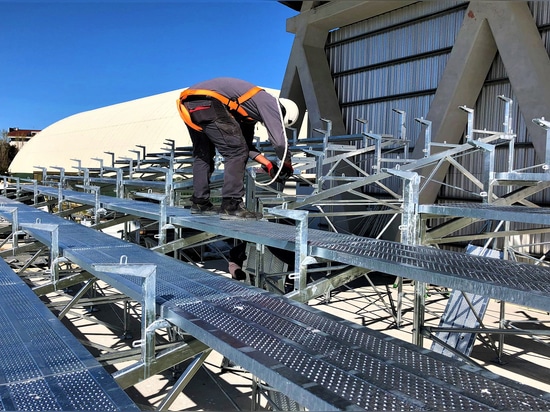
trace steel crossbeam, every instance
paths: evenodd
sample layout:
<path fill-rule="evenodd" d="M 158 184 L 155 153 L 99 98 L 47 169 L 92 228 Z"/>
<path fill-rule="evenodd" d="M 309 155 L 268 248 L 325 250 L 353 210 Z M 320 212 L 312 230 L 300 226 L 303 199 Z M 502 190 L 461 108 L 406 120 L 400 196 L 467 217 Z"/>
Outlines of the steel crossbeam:
<path fill-rule="evenodd" d="M 419 213 L 423 213 L 436 215 L 473 218 L 485 220 L 498 220 L 545 225 L 550 225 L 550 208 L 540 208 L 521 206 L 513 206 L 472 203 L 455 203 L 453 204 L 423 205 L 419 205 Z"/>

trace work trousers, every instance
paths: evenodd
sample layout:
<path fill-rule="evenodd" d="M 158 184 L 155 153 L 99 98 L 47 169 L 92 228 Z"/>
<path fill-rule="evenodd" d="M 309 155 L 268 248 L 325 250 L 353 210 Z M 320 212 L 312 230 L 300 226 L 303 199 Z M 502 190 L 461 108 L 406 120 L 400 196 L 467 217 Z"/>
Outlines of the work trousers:
<path fill-rule="evenodd" d="M 214 160 L 217 149 L 224 160 L 224 181 L 222 189 L 222 197 L 240 199 L 244 196 L 244 175 L 249 153 L 249 148 L 240 125 L 235 118 L 222 103 L 215 99 L 195 99 L 184 103 L 189 111 L 193 122 L 201 127 L 203 131 L 197 131 L 188 127 L 193 145 L 193 177 L 194 191 L 192 199 L 193 203 L 205 203 L 210 197 L 210 179 L 214 169 Z"/>

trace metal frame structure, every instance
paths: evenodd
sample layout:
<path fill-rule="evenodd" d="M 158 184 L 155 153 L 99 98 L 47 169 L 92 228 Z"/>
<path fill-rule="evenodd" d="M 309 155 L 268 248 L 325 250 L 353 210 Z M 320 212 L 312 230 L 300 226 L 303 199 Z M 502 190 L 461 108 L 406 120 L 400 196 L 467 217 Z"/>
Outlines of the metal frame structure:
<path fill-rule="evenodd" d="M 174 351 L 155 351 L 151 337 L 155 329 L 177 326 L 229 357 L 274 387 L 310 409 L 326 408 L 348 409 L 354 405 L 370 410 L 382 402 L 405 406 L 414 392 L 412 405 L 425 402 L 434 407 L 457 402 L 475 409 L 482 399 L 469 400 L 452 392 L 434 397 L 445 386 L 428 390 L 423 398 L 414 387 L 400 387 L 406 398 L 377 392 L 381 383 L 375 374 L 358 373 L 345 362 L 358 362 L 366 353 L 342 356 L 332 345 L 342 345 L 342 350 L 353 351 L 359 337 L 368 331 L 314 311 L 307 307 L 227 279 L 214 276 L 209 272 L 181 263 L 57 217 L 20 204 L 10 203 L 1 211 L 4 217 L 18 222 L 24 231 L 51 249 L 62 251 L 63 258 L 107 282 L 133 299 L 151 302 L 151 289 L 147 290 L 157 273 L 156 302 L 160 317 L 156 321 L 144 313 L 141 361 L 114 375 L 123 388 L 183 359 L 206 350 L 204 346 L 191 348 L 187 342 Z M 335 234 L 309 229 L 306 243 L 309 256 L 395 273 L 406 271 L 405 275 L 417 280 L 468 289 L 490 281 L 495 285 L 487 292 L 499 298 L 504 298 L 548 310 L 548 293 L 541 289 L 541 283 L 550 276 L 549 270 L 539 270 L 540 279 L 530 279 L 528 292 L 502 281 L 511 273 L 521 276 L 522 265 L 501 261 L 496 266 L 507 272 L 481 270 L 473 277 L 456 264 L 441 262 L 454 258 L 462 261 L 462 255 L 433 249 Z M 302 239 L 290 226 L 260 221 L 249 225 L 240 235 L 245 240 L 259 240 L 258 229 L 271 235 L 266 239 L 271 246 L 301 247 Z M 400 347 L 400 360 L 408 350 L 413 358 L 427 354 L 403 343 L 390 343 L 385 335 L 367 332 L 378 341 L 372 349 L 364 348 L 372 358 L 364 365 L 377 365 L 385 370 L 382 375 L 402 374 L 391 355 L 392 367 L 376 358 Z M 221 234 L 234 232 L 239 222 L 224 222 L 215 217 L 194 218 L 182 208 L 173 208 L 168 210 L 173 225 L 200 228 Z M 105 209 L 148 216 L 152 210 L 150 203 L 103 197 L 100 202 Z M 521 400 L 543 408 L 549 407 L 539 395 L 516 393 L 489 401 L 502 406 L 507 402 Z M 64 190 L 64 201 L 95 205 L 95 195 Z M 303 354 L 305 342 L 294 335 L 304 333 L 312 338 L 311 326 L 324 332 L 311 342 L 312 353 Z M 466 370 L 450 359 L 436 357 L 437 366 L 433 371 L 456 367 L 456 372 Z M 310 384 L 295 376 L 292 370 L 297 367 L 309 376 Z M 342 376 L 335 387 L 329 382 L 344 370 L 351 372 L 350 379 Z M 204 357 L 198 357 L 182 380 L 186 381 Z M 365 393 L 357 399 L 347 388 L 358 388 L 358 384 Z M 480 371 L 474 370 L 463 382 L 481 379 Z M 471 257 L 471 265 L 481 268 L 486 259 Z M 147 264 L 130 265 L 124 256 L 130 256 L 135 260 L 143 259 Z M 57 191 L 42 187 L 41 193 L 55 195 Z M 503 391 L 505 384 L 511 391 L 512 383 L 496 383 Z M 494 385 L 483 377 L 482 387 Z M 402 253 L 392 254 L 387 251 L 400 248 Z M 183 388 L 183 381 L 178 381 L 174 388 Z M 269 319 L 277 313 L 285 319 Z M 334 393 L 330 395 L 323 391 L 333 387 Z M 52 275 L 52 284 L 58 285 L 58 279 Z M 393 348 L 375 348 L 390 344 Z M 243 305 L 247 306 L 246 312 L 238 308 Z M 310 364 L 305 369 L 301 361 Z M 14 206 L 18 211 L 15 220 Z M 300 342 L 296 348 L 295 338 Z"/>
<path fill-rule="evenodd" d="M 441 245 L 458 240 L 448 236 L 479 219 L 485 219 L 545 224 L 547 210 L 535 208 L 527 197 L 549 186 L 546 165 L 538 165 L 544 172 L 534 173 L 515 170 L 511 162 L 506 173 L 496 173 L 492 156 L 494 145 L 505 142 L 512 152 L 514 139 L 509 120 L 501 132 L 473 130 L 473 109 L 460 107 L 468 114 L 468 126 L 464 144 L 452 145 L 434 143 L 427 139 L 423 158 L 412 160 L 407 155 L 408 146 L 403 131 L 398 139 L 366 130 L 359 135 L 330 136 L 330 121 L 322 137 L 294 142 L 293 150 L 296 167 L 295 184 L 311 186 L 309 194 L 290 193 L 272 188 L 256 187 L 251 179 L 258 178 L 250 169 L 247 198 L 250 205 L 262 208 L 269 219 L 291 221 L 291 225 L 282 225 L 285 229 L 281 238 L 270 230 L 237 228 L 204 219 L 190 219 L 175 212 L 179 192 L 189 187 L 190 180 L 185 178 L 180 186 L 172 182 L 176 172 L 186 175 L 179 167 L 190 162 L 184 151 L 181 159 L 174 155 L 178 150 L 171 146 L 168 153 L 122 160 L 121 168 L 87 169 L 78 161 L 76 176 L 70 176 L 62 169 L 58 175 L 47 175 L 43 167 L 42 181 L 4 178 L 4 195 L 23 201 L 30 201 L 37 207 L 45 207 L 60 216 L 70 216 L 87 211 L 93 228 L 102 230 L 123 223 L 122 238 L 130 240 L 136 232 L 129 229 L 128 222 L 146 220 L 157 226 L 152 250 L 185 258 L 185 250 L 225 239 L 236 238 L 257 244 L 259 252 L 265 245 L 295 252 L 295 273 L 285 273 L 295 284 L 286 297 L 302 302 L 328 295 L 337 288 L 372 272 L 395 273 L 397 286 L 405 278 L 414 279 L 414 343 L 422 346 L 422 339 L 438 328 L 424 326 L 426 287 L 431 284 L 456 288 L 474 293 L 485 292 L 506 301 L 542 307 L 546 291 L 535 288 L 525 293 L 502 286 L 486 287 L 475 278 L 475 290 L 464 281 L 449 279 L 436 273 L 448 274 L 449 268 L 430 274 L 422 262 L 438 249 L 416 249 L 425 245 Z M 461 168 L 477 188 L 481 203 L 473 205 L 420 205 L 418 199 L 424 187 L 431 183 L 432 175 L 422 178 L 419 172 L 428 166 L 438 168 L 444 163 L 457 164 L 456 157 L 481 154 L 485 168 L 480 179 Z M 357 238 L 346 233 L 338 233 L 335 220 L 370 214 L 375 215 L 388 214 L 399 220 L 400 241 L 395 243 L 379 240 L 387 226 L 373 239 Z M 52 281 L 35 289 L 39 293 L 47 293 L 86 279 L 86 284 L 63 312 L 67 311 L 94 286 L 93 278 L 86 272 L 72 273 L 71 267 L 65 271 L 60 267 L 65 263 L 58 253 L 56 230 L 50 230 L 46 243 L 52 244 L 49 259 L 53 263 L 46 272 L 51 273 Z M 133 370 L 119 380 L 129 386 L 151 363 L 151 346 L 142 353 L 142 367 Z M 522 231 L 509 231 L 460 235 L 460 239 L 469 241 L 521 235 Z M 525 188 L 499 198 L 492 189 L 501 181 L 527 184 Z M 8 239 L 12 241 L 14 250 L 35 253 L 32 260 L 45 251 L 35 244 L 27 249 L 19 244 L 20 230 L 14 230 Z M 404 295 L 399 287 L 398 300 L 385 305 L 399 328 Z M 322 266 L 325 275 L 313 282 L 308 277 L 309 265 Z M 384 194 L 377 198 L 363 193 L 361 188 L 375 184 Z M 428 228 L 428 222 L 440 216 L 462 217 Z M 328 223 L 329 231 L 319 231 L 311 226 L 318 217 Z M 477 327 L 476 331 L 504 335 L 512 332 L 502 328 L 491 330 Z M 373 175 L 360 168 L 354 159 L 361 159 L 361 166 L 375 165 Z M 182 359 L 169 353 L 162 366 Z M 186 382 L 201 363 L 200 357 L 185 377 Z M 430 121 L 417 119 L 430 136 Z M 144 322 L 143 334 L 147 337 L 152 322 Z M 355 255 L 347 250 L 349 241 L 360 242 L 352 250 Z M 505 113 L 509 113 L 511 100 L 504 97 Z M 100 193 L 113 186 L 115 197 Z M 399 250 L 397 256 L 389 256 L 383 249 Z M 18 228 L 17 214 L 11 211 L 14 228 Z M 192 341 L 176 344 L 179 349 L 193 345 Z M 183 236 L 184 227 L 196 231 L 190 236 Z M 542 256 L 533 267 L 540 267 L 545 262 Z M 127 296 L 118 296 L 119 301 L 128 304 Z M 37 229 L 28 222 L 22 229 Z M 410 269 L 411 256 L 418 268 Z M 537 335 L 529 330 L 515 333 Z M 173 239 L 168 240 L 168 230 L 174 233 Z M 137 171 L 143 174 L 141 179 L 134 178 Z M 262 270 L 261 253 L 257 267 Z M 396 109 L 402 120 L 406 114 Z M 351 175 L 342 174 L 341 170 L 352 171 Z M 544 127 L 544 119 L 535 119 Z M 257 233 L 271 233 L 268 238 Z M 501 325 L 507 325 L 503 315 Z M 146 199 L 138 202 L 128 199 Z M 381 167 L 387 163 L 394 167 Z M 25 266 L 20 274 L 25 276 Z"/>

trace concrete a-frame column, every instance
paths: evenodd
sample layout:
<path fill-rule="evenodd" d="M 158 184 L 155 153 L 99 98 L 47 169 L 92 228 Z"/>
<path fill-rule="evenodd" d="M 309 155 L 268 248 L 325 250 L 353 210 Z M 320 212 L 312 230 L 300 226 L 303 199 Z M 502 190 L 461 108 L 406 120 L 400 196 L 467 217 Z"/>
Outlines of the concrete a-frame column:
<path fill-rule="evenodd" d="M 530 122 L 533 118 L 550 115 L 550 60 L 543 44 L 535 22 L 526 2 L 471 2 L 466 14 L 463 26 L 458 35 L 443 75 L 426 118 L 432 122 L 432 140 L 436 142 L 459 143 L 467 122 L 467 115 L 457 108 L 462 105 L 473 107 L 478 97 L 497 50 L 500 54 L 522 113 L 525 119 L 531 140 L 536 150 L 538 162 L 543 162 L 545 150 L 545 131 Z M 432 182 L 422 190 L 419 202 L 425 204 L 433 203 L 436 199 L 440 185 Z M 420 136 L 412 157 L 421 158 L 424 145 L 424 136 Z M 442 167 L 434 177 L 434 181 L 442 181 L 449 167 Z M 421 171 L 425 177 L 430 171 Z"/>
<path fill-rule="evenodd" d="M 492 10 L 488 11 L 487 18 L 519 106 L 525 120 L 530 139 L 535 149 L 538 164 L 545 160 L 545 141 L 546 132 L 541 128 L 533 123 L 532 119 L 541 117 L 550 118 L 550 59 L 542 41 L 541 36 L 526 2 L 494 2 Z"/>
<path fill-rule="evenodd" d="M 332 135 L 346 134 L 341 111 L 325 51 L 326 40 L 330 30 L 357 22 L 368 18 L 409 4 L 414 2 L 396 1 L 332 1 L 320 6 L 313 8 L 313 2 L 304 2 L 301 14 L 287 20 L 287 31 L 295 34 L 295 37 L 281 90 L 281 96 L 287 97 L 297 102 L 301 109 L 307 108 L 310 125 L 311 129 L 324 129 L 326 125 L 320 119 L 324 118 L 332 121 Z"/>
<path fill-rule="evenodd" d="M 309 123 L 308 134 L 314 129 L 326 129 L 326 124 L 320 119 L 326 119 L 332 121 L 332 135 L 342 135 L 347 133 L 343 120 L 342 114 L 325 51 L 326 40 L 330 30 L 357 22 L 368 18 L 406 5 L 413 2 L 393 1 L 333 1 L 318 7 L 313 8 L 314 2 L 305 2 L 299 15 L 287 21 L 287 31 L 295 34 L 294 42 L 281 89 L 281 96 L 290 98 L 297 102 L 303 115 L 303 109 L 307 107 Z M 335 217 L 333 223 L 337 230 L 350 231 L 348 219 L 340 217 Z M 340 168 L 336 170 L 342 174 L 356 173 L 353 169 L 346 167 L 346 171 Z M 347 198 L 346 193 L 338 197 Z M 303 127 L 298 125 L 299 130 Z"/>

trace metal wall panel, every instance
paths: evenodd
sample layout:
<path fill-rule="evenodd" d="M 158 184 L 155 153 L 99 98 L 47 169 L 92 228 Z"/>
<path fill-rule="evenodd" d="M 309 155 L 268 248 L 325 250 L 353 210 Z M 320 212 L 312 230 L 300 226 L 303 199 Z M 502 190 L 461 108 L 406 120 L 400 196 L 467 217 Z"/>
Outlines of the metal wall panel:
<path fill-rule="evenodd" d="M 354 133 L 361 128 L 356 122 L 357 118 L 368 120 L 372 131 L 378 133 L 386 133 L 396 121 L 392 115 L 392 108 L 398 108 L 407 112 L 407 130 L 419 129 L 413 118 L 425 116 L 445 67 L 452 46 L 462 23 L 467 2 L 420 2 L 334 31 L 330 33 L 326 49 L 336 88 L 342 107 L 345 123 L 350 133 Z M 408 136 L 413 139 L 412 148 L 418 134 Z"/>
<path fill-rule="evenodd" d="M 330 33 L 330 43 L 335 43 L 344 41 L 356 37 L 382 30 L 386 30 L 391 27 L 430 16 L 436 13 L 444 12 L 456 7 L 464 7 L 469 3 L 465 1 L 449 1 L 441 2 L 438 1 L 434 2 L 421 2 L 377 16 L 373 18 L 360 21 L 354 24 L 342 27 Z"/>
<path fill-rule="evenodd" d="M 422 130 L 415 118 L 425 117 L 442 75 L 452 46 L 461 27 L 468 2 L 421 2 L 335 30 L 329 34 L 326 50 L 335 85 L 340 101 L 345 124 L 349 133 L 359 133 L 363 127 L 356 119 L 368 120 L 368 130 L 375 133 L 396 135 L 399 130 L 399 119 L 391 109 L 399 109 L 407 112 L 406 125 L 407 135 L 412 150 Z M 515 142 L 519 145 L 529 142 L 526 124 L 516 100 L 502 60 L 497 55 L 475 107 L 474 129 L 497 131 L 504 130 L 504 104 L 497 96 L 504 96 L 512 99 L 512 127 L 517 136 Z M 550 22 L 550 7 L 548 2 L 529 2 L 544 43 L 550 51 L 549 29 L 545 26 Z M 524 168 L 533 164 L 534 154 L 530 147 L 522 147 L 515 157 L 515 168 Z M 452 175 L 447 183 L 459 187 L 462 182 L 458 175 Z M 456 197 L 445 188 L 440 195 Z M 499 168 L 508 160 L 502 153 Z M 472 163 L 472 172 L 479 173 L 478 166 Z"/>
<path fill-rule="evenodd" d="M 350 134 L 362 132 L 363 126 L 357 119 L 368 120 L 368 131 L 379 134 L 399 135 L 399 118 L 391 109 L 402 109 L 407 113 L 406 129 L 412 150 L 422 130 L 415 118 L 426 117 L 449 56 L 450 52 L 463 21 L 468 2 L 447 2 L 420 2 L 335 30 L 329 34 L 326 50 L 336 90 L 339 97 L 345 124 Z M 500 56 L 497 54 L 474 109 L 474 128 L 479 130 L 504 131 L 504 103 L 498 96 L 504 96 L 513 100 L 511 111 L 512 129 L 515 134 L 514 168 L 521 169 L 535 165 L 535 154 L 525 125 L 533 119 L 524 119 Z M 455 199 L 479 201 L 479 189 L 452 166 L 438 197 L 442 200 Z M 546 48 L 550 54 L 550 2 L 528 2 Z M 481 178 L 482 155 L 476 154 L 460 159 L 461 164 L 476 176 Z M 507 145 L 503 144 L 495 150 L 496 171 L 506 171 L 509 166 Z M 543 204 L 550 204 L 550 194 L 545 191 L 533 196 L 530 200 Z M 500 196 L 517 187 L 497 187 L 494 192 Z M 366 172 L 373 173 L 374 159 L 366 159 Z M 388 183 L 393 190 L 400 190 L 400 182 L 396 180 Z M 533 247 L 532 252 L 544 253 L 541 247 Z M 537 241 L 548 241 L 550 236 L 544 235 Z M 375 194 L 379 190 L 373 187 L 365 189 Z"/>

